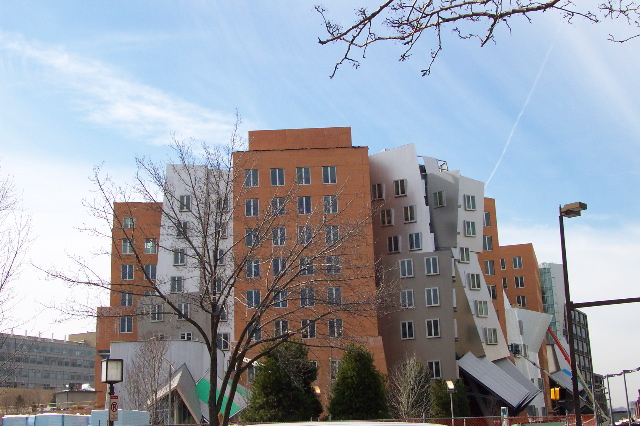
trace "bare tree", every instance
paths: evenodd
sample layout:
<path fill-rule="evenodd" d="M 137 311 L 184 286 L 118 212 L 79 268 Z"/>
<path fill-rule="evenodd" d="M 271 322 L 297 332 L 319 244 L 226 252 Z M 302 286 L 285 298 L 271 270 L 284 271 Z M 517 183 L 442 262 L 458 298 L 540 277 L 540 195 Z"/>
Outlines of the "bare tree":
<path fill-rule="evenodd" d="M 397 366 L 391 371 L 388 377 L 388 402 L 393 418 L 402 419 L 425 418 L 431 417 L 430 402 L 429 396 L 430 392 L 431 373 L 429 369 L 417 356 L 413 355 Z"/>
<path fill-rule="evenodd" d="M 541 12 L 557 12 L 568 22 L 577 17 L 596 23 L 604 19 L 622 19 L 636 32 L 640 26 L 640 14 L 639 3 L 635 1 L 605 0 L 598 4 L 565 0 L 534 1 L 530 0 L 459 0 L 421 1 L 387 0 L 373 8 L 361 7 L 355 10 L 355 22 L 345 26 L 332 20 L 323 6 L 315 6 L 316 10 L 321 14 L 328 36 L 319 40 L 320 44 L 345 43 L 345 53 L 335 65 L 331 77 L 335 76 L 339 66 L 346 62 L 358 68 L 361 62 L 354 56 L 354 51 L 361 51 L 364 59 L 368 47 L 376 42 L 385 41 L 397 41 L 404 47 L 398 60 L 403 61 L 410 57 L 413 49 L 420 40 L 431 44 L 431 52 L 428 66 L 422 70 L 423 76 L 429 74 L 436 58 L 443 48 L 444 31 L 449 31 L 464 39 L 476 39 L 483 46 L 490 41 L 495 41 L 496 30 L 501 26 L 511 30 L 511 21 L 518 16 L 528 21 Z M 635 38 L 638 34 L 618 38 L 610 34 L 610 40 L 622 42 Z"/>

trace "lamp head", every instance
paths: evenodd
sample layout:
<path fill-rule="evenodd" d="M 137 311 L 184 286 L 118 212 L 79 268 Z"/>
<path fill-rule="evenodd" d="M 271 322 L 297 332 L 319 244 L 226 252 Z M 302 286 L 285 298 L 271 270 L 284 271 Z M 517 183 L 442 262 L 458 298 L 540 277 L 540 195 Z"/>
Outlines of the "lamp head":
<path fill-rule="evenodd" d="M 587 209 L 587 204 L 580 202 L 574 202 L 566 205 L 560 208 L 560 212 L 561 216 L 569 218 L 580 216 L 582 211 Z"/>
<path fill-rule="evenodd" d="M 103 359 L 101 366 L 101 382 L 110 384 L 119 383 L 123 381 L 123 359 Z"/>

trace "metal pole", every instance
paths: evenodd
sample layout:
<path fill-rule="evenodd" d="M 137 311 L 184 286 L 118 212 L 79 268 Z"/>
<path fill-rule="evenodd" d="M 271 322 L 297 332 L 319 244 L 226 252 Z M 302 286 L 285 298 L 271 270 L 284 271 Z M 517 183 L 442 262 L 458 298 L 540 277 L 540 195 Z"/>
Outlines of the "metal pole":
<path fill-rule="evenodd" d="M 614 424 L 613 417 L 612 405 L 611 396 L 610 385 L 609 380 L 610 376 L 608 375 L 606 375 L 607 383 L 607 389 L 609 405 L 609 412 L 610 424 L 612 425 Z"/>
<path fill-rule="evenodd" d="M 623 374 L 624 385 L 625 389 L 625 393 L 626 403 L 628 415 L 628 424 L 631 425 L 631 413 L 629 403 L 629 399 L 627 387 L 626 377 L 626 373 L 630 371 L 624 370 L 622 376 Z"/>
<path fill-rule="evenodd" d="M 453 406 L 453 392 L 449 391 L 450 397 L 451 415 L 452 419 L 451 420 L 452 426 L 454 426 L 454 413 Z"/>
<path fill-rule="evenodd" d="M 559 208 L 559 220 L 562 256 L 564 280 L 566 322 L 568 334 L 568 339 L 572 378 L 573 401 L 576 426 L 582 426 L 580 398 L 578 384 L 577 368 L 576 364 L 574 343 L 573 322 L 573 308 L 570 293 L 566 253 L 562 205 Z"/>
<path fill-rule="evenodd" d="M 108 391 L 109 399 L 108 397 L 109 404 L 107 404 L 107 410 L 108 422 L 108 426 L 114 426 L 114 421 L 110 420 L 109 421 L 110 406 L 111 396 L 115 395 L 114 385 L 113 383 L 109 383 L 109 393 Z"/>

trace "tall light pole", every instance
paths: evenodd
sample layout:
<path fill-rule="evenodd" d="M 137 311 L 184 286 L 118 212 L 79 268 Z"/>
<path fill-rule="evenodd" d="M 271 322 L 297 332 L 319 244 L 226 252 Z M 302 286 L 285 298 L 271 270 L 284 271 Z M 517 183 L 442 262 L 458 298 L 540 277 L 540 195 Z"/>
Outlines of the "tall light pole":
<path fill-rule="evenodd" d="M 587 204 L 579 202 L 576 202 L 559 207 L 559 220 L 561 244 L 562 257 L 564 280 L 566 321 L 568 336 L 569 351 L 571 367 L 574 410 L 576 426 L 582 426 L 580 397 L 579 393 L 577 369 L 574 344 L 573 319 L 573 311 L 574 309 L 570 294 L 566 253 L 564 230 L 564 217 L 570 218 L 580 216 L 582 211 L 587 209 Z"/>
<path fill-rule="evenodd" d="M 452 426 L 454 425 L 454 410 L 453 399 L 453 395 L 455 391 L 455 385 L 453 381 L 448 380 L 447 382 L 446 380 L 447 390 L 449 394 L 450 398 L 451 418 Z"/>

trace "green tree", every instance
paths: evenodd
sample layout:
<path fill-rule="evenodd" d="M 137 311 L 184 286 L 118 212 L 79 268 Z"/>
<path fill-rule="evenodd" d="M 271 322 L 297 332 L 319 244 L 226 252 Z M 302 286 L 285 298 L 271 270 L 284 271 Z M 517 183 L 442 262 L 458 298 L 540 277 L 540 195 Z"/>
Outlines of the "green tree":
<path fill-rule="evenodd" d="M 262 360 L 257 370 L 248 407 L 242 414 L 243 421 L 252 422 L 289 422 L 304 421 L 319 416 L 322 411 L 321 403 L 311 384 L 316 379 L 317 368 L 308 361 L 308 348 L 299 342 L 285 342 L 271 350 Z"/>
<path fill-rule="evenodd" d="M 330 398 L 328 410 L 333 420 L 359 420 L 388 418 L 388 413 L 386 401 L 384 380 L 382 376 L 376 369 L 373 363 L 373 355 L 363 347 L 357 346 L 351 346 L 345 351 Z"/>
<path fill-rule="evenodd" d="M 462 379 L 458 379 L 455 383 L 455 388 L 453 397 L 454 405 L 455 417 L 467 417 L 471 416 L 471 411 L 469 403 L 469 397 L 467 388 Z"/>
<path fill-rule="evenodd" d="M 441 379 L 435 379 L 431 381 L 430 392 L 430 407 L 431 417 L 436 418 L 448 418 L 452 417 L 451 410 L 451 398 L 448 392 L 446 382 Z M 468 396 L 466 387 L 462 379 L 457 379 L 454 384 L 453 403 L 454 401 L 454 417 L 466 417 L 470 416 L 470 408 L 468 400 Z"/>

